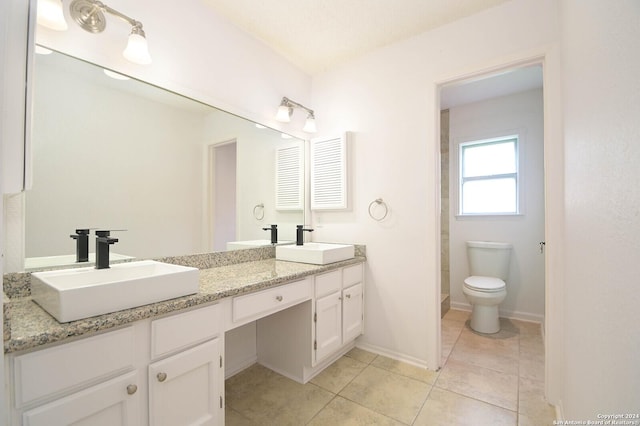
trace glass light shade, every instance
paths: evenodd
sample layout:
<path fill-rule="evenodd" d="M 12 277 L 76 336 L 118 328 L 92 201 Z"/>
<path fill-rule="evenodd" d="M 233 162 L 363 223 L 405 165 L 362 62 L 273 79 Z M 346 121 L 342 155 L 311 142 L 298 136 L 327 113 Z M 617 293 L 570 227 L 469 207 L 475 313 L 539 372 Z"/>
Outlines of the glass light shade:
<path fill-rule="evenodd" d="M 64 17 L 63 6 L 61 0 L 38 0 L 37 5 L 37 22 L 38 24 L 57 31 L 67 31 L 68 26 Z"/>
<path fill-rule="evenodd" d="M 276 116 L 276 120 L 282 122 L 290 122 L 290 109 L 288 106 L 284 105 L 280 105 Z"/>
<path fill-rule="evenodd" d="M 317 131 L 315 120 L 313 117 L 308 117 L 303 128 L 303 131 L 309 133 L 316 133 Z"/>
<path fill-rule="evenodd" d="M 148 45 L 146 39 L 143 35 L 137 34 L 134 32 L 129 35 L 128 43 L 127 46 L 123 52 L 123 56 L 129 61 L 137 64 L 146 65 L 150 64 L 152 61 L 148 49 Z"/>

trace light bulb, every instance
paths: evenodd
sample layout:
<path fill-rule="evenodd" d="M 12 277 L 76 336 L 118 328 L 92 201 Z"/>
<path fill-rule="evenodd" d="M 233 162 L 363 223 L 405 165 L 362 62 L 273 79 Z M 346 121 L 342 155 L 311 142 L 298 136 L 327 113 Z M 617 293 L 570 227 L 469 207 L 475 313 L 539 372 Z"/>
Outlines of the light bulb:
<path fill-rule="evenodd" d="M 303 129 L 304 132 L 311 133 L 316 133 L 317 131 L 314 115 L 310 113 L 306 120 Z"/>
<path fill-rule="evenodd" d="M 37 22 L 38 24 L 57 31 L 67 31 L 68 26 L 64 17 L 63 6 L 61 0 L 38 0 L 37 5 Z"/>
<path fill-rule="evenodd" d="M 139 27 L 133 27 L 131 34 L 129 36 L 127 46 L 123 52 L 124 57 L 131 62 L 143 65 L 149 65 L 152 61 L 148 49 L 147 41 L 143 30 Z"/>
<path fill-rule="evenodd" d="M 277 112 L 276 119 L 277 121 L 284 122 L 290 122 L 290 109 L 288 106 L 284 105 L 280 105 Z"/>

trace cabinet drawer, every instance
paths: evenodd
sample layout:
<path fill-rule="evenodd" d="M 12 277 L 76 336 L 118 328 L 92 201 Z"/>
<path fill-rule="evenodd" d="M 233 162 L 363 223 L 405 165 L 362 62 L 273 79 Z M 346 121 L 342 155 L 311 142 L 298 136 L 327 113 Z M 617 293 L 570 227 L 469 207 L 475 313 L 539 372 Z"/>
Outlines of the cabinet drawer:
<path fill-rule="evenodd" d="M 311 298 L 312 294 L 310 278 L 300 281 L 251 294 L 234 298 L 232 302 L 232 319 L 234 323 L 252 318 L 259 318 L 281 310 Z"/>
<path fill-rule="evenodd" d="M 119 330 L 19 356 L 15 357 L 15 403 L 18 408 L 30 402 L 54 393 L 61 391 L 107 376 L 116 372 L 134 368 L 134 330 L 132 326 Z"/>
<path fill-rule="evenodd" d="M 151 355 L 152 359 L 207 340 L 217 336 L 221 331 L 220 310 L 219 304 L 215 304 L 207 307 L 197 309 L 165 318 L 152 321 L 151 326 Z"/>
<path fill-rule="evenodd" d="M 326 295 L 340 290 L 342 283 L 342 270 L 336 270 L 315 277 L 315 293 L 316 297 L 322 297 Z"/>
<path fill-rule="evenodd" d="M 363 276 L 363 264 L 359 264 L 343 268 L 343 287 L 345 288 L 354 284 L 362 282 Z"/>

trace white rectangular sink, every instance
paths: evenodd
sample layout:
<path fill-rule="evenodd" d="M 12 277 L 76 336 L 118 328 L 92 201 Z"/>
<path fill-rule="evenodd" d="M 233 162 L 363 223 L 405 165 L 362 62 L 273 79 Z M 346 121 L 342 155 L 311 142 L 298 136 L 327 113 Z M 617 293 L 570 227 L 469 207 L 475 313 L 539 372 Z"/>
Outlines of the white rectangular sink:
<path fill-rule="evenodd" d="M 239 241 L 227 242 L 226 246 L 227 250 L 233 250 L 253 248 L 259 247 L 270 246 L 272 245 L 271 241 L 267 239 L 263 239 L 261 240 L 253 240 Z M 282 240 L 273 245 L 283 245 L 292 244 L 295 242 L 293 241 Z"/>
<path fill-rule="evenodd" d="M 276 259 L 295 262 L 323 265 L 350 259 L 355 258 L 355 249 L 353 245 L 338 244 L 320 243 L 310 242 L 301 246 L 295 245 L 276 246 Z"/>
<path fill-rule="evenodd" d="M 108 269 L 97 269 L 90 267 L 31 273 L 31 289 L 33 300 L 60 322 L 67 322 L 157 302 L 196 293 L 199 288 L 199 272 L 197 268 L 188 267 L 147 260 L 113 265 Z"/>

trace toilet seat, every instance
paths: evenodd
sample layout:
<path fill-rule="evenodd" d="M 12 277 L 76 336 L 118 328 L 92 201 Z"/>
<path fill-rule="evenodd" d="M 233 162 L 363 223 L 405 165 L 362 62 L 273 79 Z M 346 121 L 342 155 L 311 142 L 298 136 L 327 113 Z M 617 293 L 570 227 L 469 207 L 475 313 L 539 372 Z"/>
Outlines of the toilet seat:
<path fill-rule="evenodd" d="M 481 292 L 490 293 L 498 292 L 504 290 L 506 287 L 506 283 L 502 280 L 498 278 L 494 277 L 478 276 L 469 276 L 464 281 L 464 285 L 470 289 Z"/>

